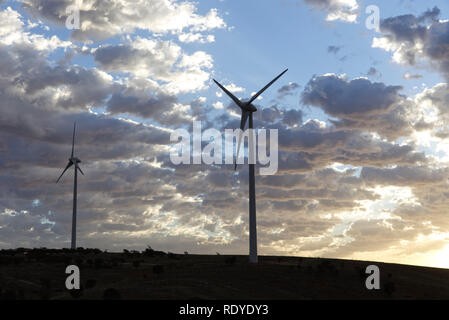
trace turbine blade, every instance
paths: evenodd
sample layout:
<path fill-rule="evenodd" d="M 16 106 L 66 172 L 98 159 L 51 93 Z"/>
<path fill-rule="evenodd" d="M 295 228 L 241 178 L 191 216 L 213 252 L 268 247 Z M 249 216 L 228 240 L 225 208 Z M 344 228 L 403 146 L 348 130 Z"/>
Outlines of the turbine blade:
<path fill-rule="evenodd" d="M 83 176 L 84 175 L 83 171 L 81 169 L 77 164 L 76 167 L 80 172 Z"/>
<path fill-rule="evenodd" d="M 236 97 L 229 91 L 227 89 L 214 79 L 213 80 L 228 96 L 243 110 L 242 104 L 240 100 Z"/>
<path fill-rule="evenodd" d="M 74 164 L 72 163 L 74 162 L 70 161 L 69 162 L 65 168 L 62 173 L 57 180 L 56 183 L 58 183 L 61 178 L 66 171 Z"/>
<path fill-rule="evenodd" d="M 268 88 L 284 74 L 289 70 L 287 69 L 285 70 L 270 82 L 263 88 L 252 97 L 247 103 L 248 105 L 250 104 L 256 99 Z"/>
<path fill-rule="evenodd" d="M 241 142 L 243 135 L 244 128 L 246 124 L 249 114 L 249 112 L 245 112 L 245 110 L 242 114 L 240 126 L 240 132 L 238 141 L 237 152 L 235 162 L 235 171 L 237 167 L 237 161 L 239 154 L 241 143 Z"/>
<path fill-rule="evenodd" d="M 72 149 L 71 156 L 73 159 L 74 153 L 74 148 L 75 138 L 75 134 L 76 122 L 74 122 L 73 136 L 72 141 Z"/>

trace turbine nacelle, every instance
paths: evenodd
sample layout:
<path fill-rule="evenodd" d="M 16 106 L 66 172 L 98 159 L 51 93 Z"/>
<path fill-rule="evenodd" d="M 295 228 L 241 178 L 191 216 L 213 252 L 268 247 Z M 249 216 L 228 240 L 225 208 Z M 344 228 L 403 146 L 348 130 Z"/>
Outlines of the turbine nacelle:
<path fill-rule="evenodd" d="M 68 163 L 64 170 L 57 180 L 56 182 L 57 184 L 67 170 L 73 165 L 75 165 L 75 173 L 77 169 L 82 175 L 84 175 L 83 171 L 81 169 L 78 165 L 82 161 L 80 159 L 74 156 L 75 135 L 76 124 L 75 122 L 74 125 L 72 141 L 72 150 L 70 158 L 68 159 Z"/>
<path fill-rule="evenodd" d="M 68 159 L 70 163 L 71 162 L 74 164 L 83 162 L 78 158 L 76 157 L 72 157 Z"/>
<path fill-rule="evenodd" d="M 240 126 L 241 132 L 239 136 L 237 150 L 237 154 L 236 158 L 238 158 L 241 142 L 242 137 L 242 133 L 244 129 L 249 118 L 250 118 L 250 123 L 252 123 L 252 113 L 257 111 L 257 109 L 252 103 L 268 88 L 284 74 L 289 70 L 286 69 L 263 88 L 255 94 L 248 100 L 244 100 L 242 101 L 235 96 L 228 90 L 222 85 L 214 79 L 213 80 L 217 85 L 221 89 L 230 97 L 237 106 L 239 106 L 242 111 L 241 121 Z M 235 160 L 235 168 L 236 170 L 237 164 Z"/>
<path fill-rule="evenodd" d="M 251 103 L 249 104 L 243 104 L 242 110 L 246 111 L 247 112 L 257 112 L 257 108 L 252 104 Z"/>

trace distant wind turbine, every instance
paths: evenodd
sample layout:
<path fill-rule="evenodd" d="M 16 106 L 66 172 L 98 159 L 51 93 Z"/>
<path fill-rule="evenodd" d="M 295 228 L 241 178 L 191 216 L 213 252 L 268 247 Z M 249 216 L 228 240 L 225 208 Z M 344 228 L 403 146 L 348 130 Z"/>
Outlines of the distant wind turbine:
<path fill-rule="evenodd" d="M 74 156 L 75 135 L 76 125 L 75 121 L 74 125 L 72 141 L 72 149 L 71 156 L 67 165 L 55 183 L 58 183 L 61 178 L 68 169 L 74 164 L 74 181 L 73 204 L 72 227 L 71 249 L 76 249 L 76 225 L 77 203 L 77 175 L 78 169 L 83 176 L 84 174 L 78 164 L 82 161 L 80 159 Z"/>
<path fill-rule="evenodd" d="M 239 136 L 235 166 L 235 171 L 237 167 L 237 160 L 239 153 L 243 132 L 247 121 L 249 117 L 249 130 L 253 128 L 253 113 L 257 111 L 257 108 L 251 104 L 267 89 L 285 73 L 289 70 L 286 69 L 252 97 L 249 101 L 243 102 L 236 97 L 217 81 L 213 79 L 216 84 L 239 106 L 242 111 L 240 126 L 241 131 Z M 249 261 L 252 263 L 258 263 L 257 248 L 257 238 L 256 215 L 255 185 L 255 168 L 254 164 L 249 163 L 249 228 Z M 249 134 L 249 145 L 251 149 L 253 145 L 253 132 L 251 130 Z"/>

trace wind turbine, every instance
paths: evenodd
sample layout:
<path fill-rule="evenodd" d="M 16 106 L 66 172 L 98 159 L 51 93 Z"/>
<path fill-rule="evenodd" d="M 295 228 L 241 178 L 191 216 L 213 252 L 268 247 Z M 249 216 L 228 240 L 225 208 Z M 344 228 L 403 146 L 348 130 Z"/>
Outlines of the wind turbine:
<path fill-rule="evenodd" d="M 68 169 L 74 164 L 74 181 L 73 204 L 72 227 L 71 249 L 76 249 L 76 224 L 77 202 L 77 175 L 78 169 L 83 176 L 84 174 L 78 164 L 82 161 L 80 159 L 74 156 L 75 133 L 76 127 L 76 121 L 74 124 L 72 142 L 72 149 L 71 156 L 67 165 L 55 183 L 58 183 L 61 178 Z"/>
<path fill-rule="evenodd" d="M 240 126 L 241 130 L 239 136 L 236 159 L 238 158 L 242 136 L 247 121 L 249 118 L 249 129 L 253 129 L 253 113 L 257 111 L 257 108 L 251 103 L 254 101 L 267 89 L 285 73 L 289 70 L 286 69 L 247 101 L 243 102 L 236 97 L 218 82 L 214 78 L 213 80 L 240 108 L 242 111 Z M 250 263 L 258 263 L 257 248 L 257 238 L 256 215 L 255 184 L 255 168 L 254 164 L 249 163 L 249 259 Z M 253 143 L 253 130 L 250 130 L 248 139 L 250 151 L 249 152 L 249 157 L 254 156 Z M 235 161 L 235 171 L 237 167 L 237 161 Z"/>

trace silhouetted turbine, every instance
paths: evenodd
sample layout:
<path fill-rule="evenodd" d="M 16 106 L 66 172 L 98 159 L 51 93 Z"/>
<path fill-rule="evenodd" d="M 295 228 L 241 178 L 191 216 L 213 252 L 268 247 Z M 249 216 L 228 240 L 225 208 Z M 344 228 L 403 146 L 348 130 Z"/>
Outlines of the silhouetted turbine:
<path fill-rule="evenodd" d="M 239 136 L 235 164 L 235 171 L 237 167 L 237 160 L 239 153 L 242 136 L 247 121 L 249 118 L 249 129 L 253 129 L 253 112 L 257 111 L 256 107 L 251 104 L 256 99 L 268 88 L 284 74 L 289 70 L 286 69 L 252 97 L 249 101 L 243 102 L 236 97 L 218 82 L 214 79 L 213 81 L 239 106 L 242 111 L 240 126 L 241 131 Z M 249 261 L 252 263 L 258 263 L 257 250 L 257 238 L 256 215 L 255 186 L 255 175 L 254 164 L 249 163 L 249 230 Z M 254 139 L 252 130 L 249 131 L 249 148 L 253 149 L 253 139 Z M 252 150 L 253 157 L 255 155 L 255 150 Z"/>
<path fill-rule="evenodd" d="M 71 249 L 76 249 L 76 224 L 77 202 L 77 175 L 78 169 L 83 176 L 84 174 L 78 164 L 82 161 L 80 159 L 74 156 L 75 133 L 76 125 L 75 121 L 74 125 L 72 141 L 72 149 L 71 156 L 67 165 L 55 183 L 58 183 L 61 178 L 68 169 L 74 164 L 74 181 L 73 204 L 72 227 Z"/>

